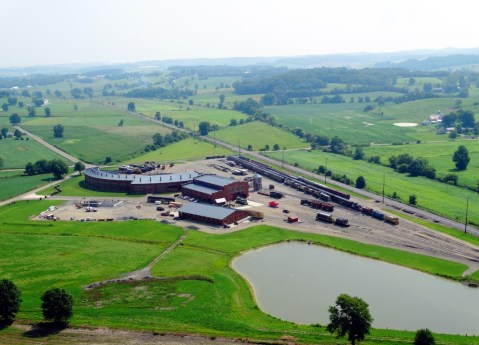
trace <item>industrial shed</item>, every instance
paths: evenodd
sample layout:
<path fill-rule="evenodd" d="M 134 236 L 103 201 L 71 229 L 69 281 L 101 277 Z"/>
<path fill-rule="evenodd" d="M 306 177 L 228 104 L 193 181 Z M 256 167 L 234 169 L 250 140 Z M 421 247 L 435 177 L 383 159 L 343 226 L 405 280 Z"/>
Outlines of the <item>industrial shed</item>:
<path fill-rule="evenodd" d="M 84 170 L 85 181 L 87 185 L 96 190 L 116 192 L 124 192 L 132 194 L 151 194 L 172 192 L 176 192 L 180 191 L 182 185 L 192 182 L 194 178 L 201 175 L 197 172 L 193 171 L 176 174 L 162 174 L 152 175 L 130 174 L 125 174 L 112 171 L 103 171 L 96 167 Z"/>
<path fill-rule="evenodd" d="M 190 203 L 185 205 L 178 210 L 180 218 L 193 220 L 219 225 L 225 225 L 234 223 L 240 220 L 245 218 L 249 215 L 246 211 L 229 208 L 198 203 Z"/>
<path fill-rule="evenodd" d="M 188 184 L 183 185 L 181 190 L 183 195 L 191 197 L 214 204 L 216 200 L 223 199 L 227 201 L 235 200 L 238 196 L 246 199 L 249 195 L 249 186 L 248 182 L 240 181 L 230 178 L 213 175 L 203 175 L 193 179 L 193 182 Z"/>

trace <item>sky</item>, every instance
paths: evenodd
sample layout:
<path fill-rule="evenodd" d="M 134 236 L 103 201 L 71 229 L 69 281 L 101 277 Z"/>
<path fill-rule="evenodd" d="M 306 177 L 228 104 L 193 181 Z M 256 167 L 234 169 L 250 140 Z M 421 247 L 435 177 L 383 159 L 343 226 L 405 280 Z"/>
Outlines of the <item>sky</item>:
<path fill-rule="evenodd" d="M 189 58 L 246 57 L 314 55 L 361 52 L 387 52 L 419 49 L 466 48 L 479 47 L 477 18 L 479 3 L 471 0 L 286 0 L 42 0 L 0 0 L 0 30 L 2 34 L 2 51 L 0 55 L 0 67 L 96 62 L 110 63 Z"/>

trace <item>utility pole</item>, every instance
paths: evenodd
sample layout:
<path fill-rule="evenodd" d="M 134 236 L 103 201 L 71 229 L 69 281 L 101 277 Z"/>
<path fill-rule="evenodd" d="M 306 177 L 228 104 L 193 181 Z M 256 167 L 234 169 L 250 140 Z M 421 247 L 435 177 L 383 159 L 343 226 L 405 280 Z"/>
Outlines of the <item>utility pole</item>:
<path fill-rule="evenodd" d="M 467 233 L 468 216 L 468 211 L 469 199 L 468 197 L 466 200 L 466 212 L 465 223 L 464 232 Z"/>
<path fill-rule="evenodd" d="M 382 195 L 382 202 L 384 205 L 385 191 L 385 174 L 383 174 L 383 180 Z"/>
<path fill-rule="evenodd" d="M 239 135 L 238 137 L 238 156 L 242 155 L 241 154 L 240 142 Z"/>

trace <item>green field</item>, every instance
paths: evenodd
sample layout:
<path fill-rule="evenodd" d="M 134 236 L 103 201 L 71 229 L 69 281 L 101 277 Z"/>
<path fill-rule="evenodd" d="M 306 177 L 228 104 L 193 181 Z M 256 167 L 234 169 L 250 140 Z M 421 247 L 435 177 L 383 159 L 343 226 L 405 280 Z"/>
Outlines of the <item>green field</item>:
<path fill-rule="evenodd" d="M 22 175 L 22 172 L 14 171 L 16 172 L 0 172 L 0 200 L 5 200 L 20 194 L 24 193 L 53 181 L 53 176 L 50 174 L 46 174 L 30 176 L 26 176 Z"/>
<path fill-rule="evenodd" d="M 291 164 L 297 163 L 301 167 L 312 171 L 317 170 L 320 165 L 324 165 L 335 174 L 345 175 L 355 181 L 358 176 L 363 176 L 366 181 L 366 188 L 378 194 L 382 194 L 383 182 L 385 177 L 385 194 L 390 198 L 395 191 L 403 202 L 407 203 L 410 195 L 417 195 L 417 206 L 419 207 L 461 222 L 465 220 L 466 200 L 469 199 L 469 222 L 479 225 L 479 193 L 420 177 L 410 177 L 406 174 L 400 174 L 387 167 L 370 163 L 360 160 L 354 160 L 350 157 L 316 151 L 300 150 L 284 152 L 284 160 Z M 283 159 L 283 152 L 268 152 L 266 155 L 279 160 Z"/>
<path fill-rule="evenodd" d="M 377 146 L 364 147 L 365 156 L 380 156 L 382 164 L 389 164 L 388 158 L 392 156 L 407 153 L 414 157 L 419 157 L 427 159 L 431 166 L 436 169 L 436 176 L 440 178 L 452 173 L 459 177 L 459 184 L 473 188 L 477 188 L 479 179 L 479 146 L 477 140 L 464 140 L 456 141 L 449 140 L 442 142 L 428 142 L 420 144 Z M 452 159 L 454 153 L 457 149 L 459 145 L 463 145 L 468 149 L 470 162 L 466 170 L 462 171 L 457 170 Z"/>
<path fill-rule="evenodd" d="M 259 150 L 269 144 L 271 150 L 275 144 L 278 144 L 282 148 L 292 149 L 309 147 L 309 144 L 293 134 L 286 132 L 276 127 L 272 127 L 262 122 L 253 122 L 231 127 L 230 127 L 214 132 L 209 132 L 209 137 L 235 145 L 239 145 L 245 150 L 248 145 L 252 145 L 254 151 Z"/>
<path fill-rule="evenodd" d="M 455 99 L 445 98 L 438 99 L 428 99 L 397 104 L 387 104 L 369 112 L 364 112 L 365 103 L 319 104 L 298 104 L 282 106 L 275 106 L 265 107 L 266 111 L 277 117 L 278 122 L 289 128 L 301 128 L 305 133 L 319 134 L 331 137 L 337 135 L 350 144 L 359 143 L 373 143 L 378 144 L 415 141 L 445 140 L 445 135 L 437 136 L 435 126 L 423 126 L 419 123 L 428 119 L 430 114 L 436 113 L 439 109 L 446 114 L 454 110 Z M 473 104 L 472 99 L 463 100 L 463 109 L 475 112 L 479 110 L 478 106 Z M 397 127 L 394 123 L 410 122 L 420 124 L 415 127 Z"/>
<path fill-rule="evenodd" d="M 207 156 L 220 155 L 228 155 L 232 152 L 220 146 L 215 146 L 203 140 L 199 140 L 192 138 L 188 138 L 179 142 L 171 144 L 167 146 L 126 161 L 123 163 L 136 163 L 145 161 L 166 162 L 172 162 L 191 161 L 203 159 Z"/>
<path fill-rule="evenodd" d="M 144 266 L 184 233 L 183 229 L 151 221 L 98 223 L 25 221 L 27 217 L 38 214 L 46 208 L 60 202 L 52 200 L 17 204 L 0 209 L 0 219 L 9 220 L 0 224 L 0 269 L 2 277 L 13 280 L 21 288 L 23 301 L 18 317 L 24 322 L 41 320 L 39 297 L 43 291 L 52 287 L 63 287 L 75 297 L 74 316 L 71 321 L 73 326 L 82 325 L 145 330 L 145 331 L 204 334 L 211 337 L 222 336 L 247 338 L 259 340 L 277 340 L 284 335 L 293 335 L 301 342 L 328 344 L 346 344 L 346 340 L 337 340 L 322 327 L 295 324 L 278 320 L 261 312 L 255 304 L 248 284 L 229 267 L 232 258 L 249 249 L 287 240 L 313 241 L 318 244 L 448 277 L 459 280 L 466 267 L 464 265 L 381 247 L 361 244 L 345 239 L 291 231 L 265 226 L 258 226 L 238 232 L 222 235 L 211 235 L 194 231 L 187 232 L 183 244 L 172 251 L 154 267 L 153 274 L 169 278 L 161 281 L 146 281 L 127 283 L 115 283 L 86 292 L 81 287 L 93 282 L 116 277 Z M 389 330 L 373 330 L 363 344 L 385 344 L 410 343 L 414 333 Z M 477 338 L 448 335 L 437 335 L 435 340 L 452 344 L 478 344 Z M 0 338 L 14 336 L 15 331 L 8 329 L 0 330 Z M 51 343 L 55 344 L 54 336 Z"/>
<path fill-rule="evenodd" d="M 103 161 L 109 155 L 116 161 L 123 160 L 141 154 L 145 146 L 152 143 L 152 135 L 157 132 L 164 134 L 170 133 L 170 130 L 153 123 L 142 121 L 116 110 L 98 104 L 92 101 L 80 101 L 78 103 L 78 111 L 73 110 L 73 102 L 63 101 L 54 101 L 50 106 L 52 110 L 52 116 L 48 118 L 41 116 L 30 118 L 26 117 L 22 119 L 21 127 L 36 134 L 45 140 L 54 145 L 86 162 L 98 163 Z M 52 129 L 55 124 L 62 124 L 65 129 L 63 138 L 54 138 Z M 124 120 L 124 126 L 119 126 L 120 120 Z"/>
<path fill-rule="evenodd" d="M 185 127 L 198 132 L 198 126 L 201 121 L 207 121 L 222 127 L 229 125 L 231 119 L 237 119 L 235 120 L 245 119 L 247 116 L 237 111 L 221 109 L 209 108 L 204 106 L 188 105 L 188 101 L 175 102 L 171 102 L 148 99 L 132 98 L 123 98 L 112 98 L 111 101 L 115 102 L 115 105 L 121 107 L 122 109 L 126 109 L 128 102 L 135 102 L 136 111 L 153 118 L 156 112 L 160 111 L 162 117 L 166 116 L 170 117 L 174 120 L 183 121 Z"/>
<path fill-rule="evenodd" d="M 27 163 L 32 162 L 32 163 L 42 159 L 50 160 L 55 159 L 59 159 L 68 164 L 73 164 L 70 161 L 44 147 L 44 146 L 31 139 L 27 140 L 16 140 L 12 138 L 0 140 L 0 156 L 4 161 L 3 169 L 23 169 Z M 24 136 L 22 137 L 25 139 L 28 137 Z"/>

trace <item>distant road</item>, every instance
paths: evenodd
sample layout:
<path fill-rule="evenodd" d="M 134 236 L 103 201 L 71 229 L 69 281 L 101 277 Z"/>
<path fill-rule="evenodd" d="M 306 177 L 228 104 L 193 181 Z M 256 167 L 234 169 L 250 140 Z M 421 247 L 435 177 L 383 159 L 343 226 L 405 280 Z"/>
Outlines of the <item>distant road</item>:
<path fill-rule="evenodd" d="M 432 213 L 424 210 L 419 209 L 392 199 L 384 198 L 384 206 L 393 208 L 397 210 L 421 219 L 429 220 L 442 225 L 464 231 L 464 224 Z M 288 170 L 302 175 L 320 180 L 325 177 L 307 170 L 284 163 L 278 160 L 263 156 L 259 152 L 251 151 L 246 151 L 234 145 L 211 138 L 207 136 L 199 136 L 200 139 L 226 148 L 236 152 L 244 153 L 255 158 L 278 166 L 281 166 Z M 186 133 L 196 135 L 198 134 L 185 128 L 179 128 L 173 125 L 164 123 L 142 114 L 135 112 L 131 112 L 121 107 L 100 102 L 100 104 L 111 107 L 129 114 L 136 117 L 152 122 L 157 123 L 165 127 Z M 338 182 L 331 179 L 327 179 L 327 183 L 334 185 L 341 188 L 369 198 L 378 202 L 382 202 L 382 196 Z M 479 229 L 467 224 L 467 232 L 479 236 Z M 357 200 L 360 204 L 362 200 Z"/>

